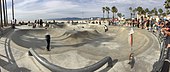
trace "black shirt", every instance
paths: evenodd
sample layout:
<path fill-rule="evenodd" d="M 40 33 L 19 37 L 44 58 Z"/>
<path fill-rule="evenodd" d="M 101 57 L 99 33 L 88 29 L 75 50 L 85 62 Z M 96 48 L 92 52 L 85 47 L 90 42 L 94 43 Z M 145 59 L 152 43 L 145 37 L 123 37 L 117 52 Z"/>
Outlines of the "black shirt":
<path fill-rule="evenodd" d="M 50 35 L 46 35 L 45 38 L 46 36 L 46 40 L 50 40 Z"/>

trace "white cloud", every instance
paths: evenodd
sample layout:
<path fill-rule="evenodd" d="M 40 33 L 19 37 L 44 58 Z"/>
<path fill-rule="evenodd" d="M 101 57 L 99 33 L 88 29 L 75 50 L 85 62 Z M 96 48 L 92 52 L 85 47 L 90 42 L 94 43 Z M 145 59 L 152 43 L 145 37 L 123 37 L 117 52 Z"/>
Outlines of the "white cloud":
<path fill-rule="evenodd" d="M 29 4 L 34 3 L 39 0 L 24 0 L 19 3 L 17 3 L 15 4 L 16 8 L 22 7 Z"/>
<path fill-rule="evenodd" d="M 21 1 L 20 0 L 16 0 L 17 2 L 16 4 L 15 2 L 15 14 L 16 18 L 25 18 L 23 17 L 27 18 L 25 17 L 29 18 L 27 17 L 34 19 L 40 17 L 44 17 L 42 18 L 48 17 L 50 17 L 45 15 L 48 15 L 49 12 L 55 15 L 52 16 L 56 16 L 58 14 L 54 12 L 65 10 L 72 10 L 70 9 L 78 7 L 78 5 L 76 5 L 69 1 L 57 0 L 48 0 L 37 2 L 40 0 L 24 0 L 20 2 L 17 1 Z M 9 8 L 8 11 L 9 14 L 11 14 L 11 8 Z"/>
<path fill-rule="evenodd" d="M 82 12 L 84 12 L 84 17 L 102 16 L 102 7 L 105 6 L 110 6 L 108 7 L 116 6 L 118 8 L 119 12 L 126 14 L 126 16 L 129 16 L 129 13 L 128 8 L 131 7 L 143 6 L 144 8 L 148 7 L 149 8 L 153 8 L 154 6 L 158 7 L 163 8 L 163 5 L 164 1 L 158 0 L 14 0 L 15 2 L 15 14 L 16 18 L 23 19 L 29 19 L 46 18 L 64 17 L 74 16 L 77 17 L 82 17 Z M 11 7 L 9 7 L 8 10 L 9 16 L 11 16 Z M 10 1 L 12 0 L 7 0 L 8 3 L 12 2 Z"/>
<path fill-rule="evenodd" d="M 77 7 L 77 5 L 72 4 L 72 2 L 61 1 L 57 1 L 53 0 L 54 1 L 48 1 L 44 3 L 45 5 L 45 7 L 49 8 L 62 9 L 67 9 Z"/>

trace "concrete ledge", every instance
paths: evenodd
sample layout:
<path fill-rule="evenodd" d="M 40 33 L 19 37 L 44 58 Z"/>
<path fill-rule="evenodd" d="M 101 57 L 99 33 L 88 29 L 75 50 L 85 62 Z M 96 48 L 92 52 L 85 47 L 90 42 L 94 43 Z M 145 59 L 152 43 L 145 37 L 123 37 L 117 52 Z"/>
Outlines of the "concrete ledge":
<path fill-rule="evenodd" d="M 116 58 L 113 62 L 111 58 L 112 57 L 106 57 L 94 64 L 93 65 L 78 69 L 67 69 L 53 64 L 49 62 L 45 59 L 41 57 L 31 48 L 30 47 L 29 55 L 34 56 L 35 59 L 44 66 L 53 72 L 93 72 L 100 68 L 107 63 L 108 63 L 108 66 L 106 67 L 111 67 L 109 68 L 113 67 L 113 63 L 119 62 L 118 61 Z"/>

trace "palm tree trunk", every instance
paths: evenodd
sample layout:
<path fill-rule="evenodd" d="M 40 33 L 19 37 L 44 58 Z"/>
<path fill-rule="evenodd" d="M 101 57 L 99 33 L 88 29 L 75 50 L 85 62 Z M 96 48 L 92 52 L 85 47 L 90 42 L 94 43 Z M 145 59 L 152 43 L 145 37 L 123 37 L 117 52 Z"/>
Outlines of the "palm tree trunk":
<path fill-rule="evenodd" d="M 1 17 L 0 24 L 1 22 L 0 27 L 0 28 L 3 27 L 3 21 L 2 17 L 3 19 L 2 12 L 2 7 L 1 0 L 0 1 L 0 19 Z"/>
<path fill-rule="evenodd" d="M 113 23 L 112 23 L 114 26 L 115 15 L 113 12 Z"/>
<path fill-rule="evenodd" d="M 108 20 L 109 18 L 109 11 L 108 13 Z"/>
<path fill-rule="evenodd" d="M 4 22 L 4 26 L 6 26 L 6 19 L 5 6 L 5 2 L 6 1 L 2 0 L 3 6 L 3 12 Z"/>
<path fill-rule="evenodd" d="M 103 18 L 104 20 L 104 15 L 105 13 L 103 11 Z"/>

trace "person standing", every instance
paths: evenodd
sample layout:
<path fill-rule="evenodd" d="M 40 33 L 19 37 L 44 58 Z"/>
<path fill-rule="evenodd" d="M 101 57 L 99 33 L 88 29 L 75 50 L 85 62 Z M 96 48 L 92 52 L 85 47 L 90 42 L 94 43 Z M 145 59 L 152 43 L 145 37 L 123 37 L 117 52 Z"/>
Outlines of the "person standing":
<path fill-rule="evenodd" d="M 47 33 L 45 37 L 46 38 L 47 46 L 46 45 L 47 51 L 48 51 L 52 50 L 50 48 L 50 40 L 51 38 L 49 34 Z"/>
<path fill-rule="evenodd" d="M 161 72 L 169 72 L 170 62 L 169 64 L 170 58 L 170 23 L 167 21 L 165 24 L 164 29 L 163 27 L 161 31 L 163 31 L 165 33 L 166 37 L 166 42 L 165 43 L 167 49 L 168 47 L 167 51 L 167 54 L 162 68 Z"/>
<path fill-rule="evenodd" d="M 138 19 L 137 22 L 137 27 L 140 28 L 140 21 L 139 23 L 140 19 Z"/>
<path fill-rule="evenodd" d="M 11 20 L 12 28 L 15 29 L 15 20 L 13 20 L 15 19 Z"/>
<path fill-rule="evenodd" d="M 40 27 L 43 27 L 43 20 L 41 18 L 39 22 L 40 22 Z"/>
<path fill-rule="evenodd" d="M 143 16 L 141 18 L 141 29 L 144 29 L 144 24 L 145 22 Z"/>

